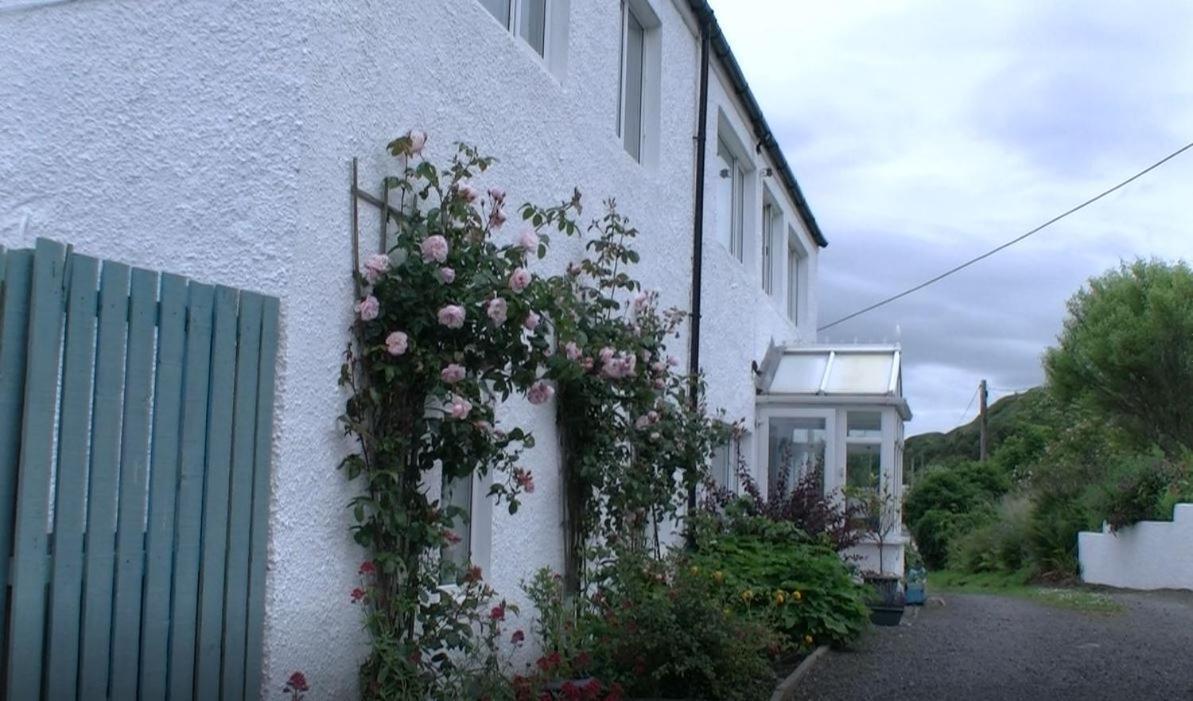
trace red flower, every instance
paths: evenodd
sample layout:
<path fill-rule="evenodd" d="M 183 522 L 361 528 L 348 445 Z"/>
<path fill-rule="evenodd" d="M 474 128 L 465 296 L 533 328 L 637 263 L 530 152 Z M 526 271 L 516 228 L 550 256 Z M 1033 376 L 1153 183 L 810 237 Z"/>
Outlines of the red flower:
<path fill-rule="evenodd" d="M 450 530 L 446 530 L 443 532 L 443 536 L 448 543 L 452 545 L 457 544 L 461 542 L 461 537 L 454 532 Z"/>
<path fill-rule="evenodd" d="M 500 621 L 504 620 L 505 616 L 505 609 L 504 604 L 493 607 L 489 615 L 490 619 L 494 621 Z"/>
<path fill-rule="evenodd" d="M 579 701 L 581 698 L 581 688 L 571 681 L 567 681 L 562 684 L 560 689 L 565 699 L 569 701 Z"/>
<path fill-rule="evenodd" d="M 357 603 L 365 597 L 366 593 L 364 589 L 357 587 L 352 590 L 351 595 L 351 599 L 352 603 Z"/>
<path fill-rule="evenodd" d="M 610 687 L 608 693 L 605 698 L 605 701 L 622 701 L 623 690 L 619 683 L 614 682 Z"/>
<path fill-rule="evenodd" d="M 583 651 L 575 656 L 572 663 L 574 668 L 581 670 L 585 669 L 591 661 L 590 655 L 586 652 Z"/>
<path fill-rule="evenodd" d="M 633 673 L 637 676 L 642 676 L 646 671 L 645 659 L 640 656 L 636 658 L 633 668 Z"/>
<path fill-rule="evenodd" d="M 361 564 L 359 569 L 359 573 L 363 575 L 373 574 L 376 572 L 376 568 L 374 562 L 370 560 L 366 560 Z"/>
<path fill-rule="evenodd" d="M 533 493 L 535 486 L 531 472 L 520 468 L 513 469 L 513 476 L 518 486 L 527 493 Z"/>
<path fill-rule="evenodd" d="M 305 692 L 309 690 L 309 688 L 304 674 L 300 671 L 295 671 L 289 678 L 286 684 L 286 691 L 292 691 Z"/>
<path fill-rule="evenodd" d="M 550 671 L 560 666 L 561 658 L 559 652 L 553 652 L 548 655 L 539 658 L 535 664 L 543 671 Z"/>
<path fill-rule="evenodd" d="M 511 643 L 516 645 L 520 644 L 525 640 L 525 636 L 524 632 L 520 629 L 515 630 L 511 637 Z"/>
<path fill-rule="evenodd" d="M 415 648 L 408 656 L 408 660 L 413 664 L 417 665 L 421 664 L 421 651 Z"/>

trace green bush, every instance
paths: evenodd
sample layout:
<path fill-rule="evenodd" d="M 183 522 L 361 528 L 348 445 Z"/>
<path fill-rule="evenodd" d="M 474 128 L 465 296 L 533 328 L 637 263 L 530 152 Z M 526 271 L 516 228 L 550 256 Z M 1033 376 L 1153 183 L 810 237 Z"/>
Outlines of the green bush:
<path fill-rule="evenodd" d="M 904 516 L 925 562 L 930 569 L 941 569 L 947 564 L 950 539 L 954 536 L 967 531 L 989 519 L 993 501 L 1006 492 L 1009 487 L 1009 481 L 999 468 L 989 463 L 965 462 L 928 471 L 909 491 L 904 504 Z"/>
<path fill-rule="evenodd" d="M 1181 484 L 1189 479 L 1186 468 L 1156 455 L 1142 455 L 1125 461 L 1108 484 L 1104 484 L 1096 500 L 1097 511 L 1114 531 L 1144 520 L 1167 520 L 1172 518 L 1172 506 L 1182 490 Z"/>
<path fill-rule="evenodd" d="M 775 680 L 770 660 L 783 649 L 783 639 L 761 619 L 743 616 L 723 604 L 722 587 L 712 578 L 677 557 L 659 561 L 623 553 L 604 571 L 592 611 L 581 619 L 581 637 L 592 641 L 591 673 L 603 681 L 619 684 L 630 697 L 736 699 L 745 700 L 770 697 Z"/>
<path fill-rule="evenodd" d="M 1036 495 L 1028 523 L 1028 535 L 1029 551 L 1033 564 L 1040 575 L 1050 579 L 1074 577 L 1077 571 L 1077 533 L 1091 527 L 1092 518 L 1090 510 L 1082 500 L 1072 495 L 1061 493 L 1044 493 Z"/>
<path fill-rule="evenodd" d="M 1015 572 L 1028 565 L 1030 557 L 1028 538 L 1028 528 L 1031 504 L 1025 497 L 1005 497 L 993 518 L 953 537 L 949 547 L 948 561 L 950 569 L 969 573 L 990 572 Z"/>
<path fill-rule="evenodd" d="M 869 616 L 865 601 L 866 590 L 855 582 L 846 566 L 830 547 L 730 533 L 703 540 L 691 561 L 697 572 L 711 578 L 718 586 L 718 591 L 725 604 L 750 613 L 764 616 L 796 646 L 807 646 L 822 643 L 844 646 L 856 639 L 865 628 Z"/>

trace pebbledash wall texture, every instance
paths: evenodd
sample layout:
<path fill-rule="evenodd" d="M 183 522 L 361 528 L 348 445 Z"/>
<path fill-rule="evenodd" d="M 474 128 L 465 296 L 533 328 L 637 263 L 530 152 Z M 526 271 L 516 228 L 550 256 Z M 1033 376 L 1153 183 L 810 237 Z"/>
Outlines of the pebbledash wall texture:
<path fill-rule="evenodd" d="M 273 695 L 292 671 L 303 670 L 319 698 L 348 698 L 356 693 L 358 664 L 368 649 L 359 612 L 348 600 L 363 554 L 350 539 L 347 503 L 356 489 L 334 468 L 347 449 L 336 421 L 345 397 L 335 385 L 351 319 L 349 160 L 359 156 L 361 186 L 378 192 L 380 179 L 394 164 L 383 146 L 413 126 L 429 131 L 428 158 L 446 159 L 458 139 L 500 159 L 479 184 L 504 186 L 512 202 L 554 203 L 580 188 L 589 217 L 610 197 L 640 230 L 641 280 L 661 293 L 662 305 L 690 309 L 696 115 L 700 50 L 697 25 L 686 0 L 634 0 L 629 4 L 656 15 L 657 99 L 642 164 L 627 154 L 617 133 L 623 10 L 614 0 L 551 0 L 547 60 L 495 20 L 478 0 L 249 3 L 213 0 L 81 0 L 0 12 L 0 244 L 17 247 L 42 235 L 72 244 L 80 252 L 279 296 L 283 306 L 276 409 L 263 695 Z M 704 272 L 702 366 L 708 376 L 710 405 L 753 428 L 755 393 L 750 363 L 761 358 L 769 343 L 815 339 L 816 246 L 757 142 L 723 68 L 714 60 L 710 83 Z M 515 517 L 494 509 L 486 574 L 501 595 L 521 601 L 519 583 L 538 567 L 562 565 L 561 498 L 554 407 L 510 401 L 502 415 L 533 430 L 540 440 L 527 461 L 538 486 Z M 798 327 L 787 318 L 783 281 L 773 297 L 763 292 L 760 220 L 764 197 L 771 198 L 805 255 Z M 716 237 L 719 135 L 741 146 L 746 159 L 744 263 L 732 256 Z M 558 238 L 537 272 L 555 272 L 580 255 L 579 243 Z M 368 242 L 379 220 L 363 206 L 362 229 Z M 687 326 L 671 351 L 687 363 Z M 515 237 L 520 227 L 513 217 L 503 235 Z"/>

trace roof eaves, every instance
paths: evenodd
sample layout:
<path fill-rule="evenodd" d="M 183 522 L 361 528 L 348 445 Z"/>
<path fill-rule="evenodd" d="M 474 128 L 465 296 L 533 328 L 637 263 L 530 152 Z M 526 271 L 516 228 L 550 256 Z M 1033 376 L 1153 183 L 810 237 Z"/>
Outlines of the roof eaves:
<path fill-rule="evenodd" d="M 689 0 L 689 6 L 699 19 L 705 19 L 709 24 L 710 40 L 717 58 L 722 62 L 732 82 L 735 93 L 745 106 L 759 143 L 777 166 L 780 178 L 792 198 L 812 237 L 820 247 L 827 247 L 828 242 L 819 227 L 803 193 L 756 100 L 707 0 Z"/>

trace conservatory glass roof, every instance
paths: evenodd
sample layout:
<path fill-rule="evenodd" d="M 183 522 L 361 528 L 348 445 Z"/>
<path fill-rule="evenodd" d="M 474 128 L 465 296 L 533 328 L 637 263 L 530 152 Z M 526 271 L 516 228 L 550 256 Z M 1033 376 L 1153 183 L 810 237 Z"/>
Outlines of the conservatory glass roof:
<path fill-rule="evenodd" d="M 856 345 L 842 346 L 808 345 L 770 348 L 759 370 L 758 388 L 761 393 L 775 395 L 860 395 L 901 396 L 901 351 L 898 345 Z"/>

